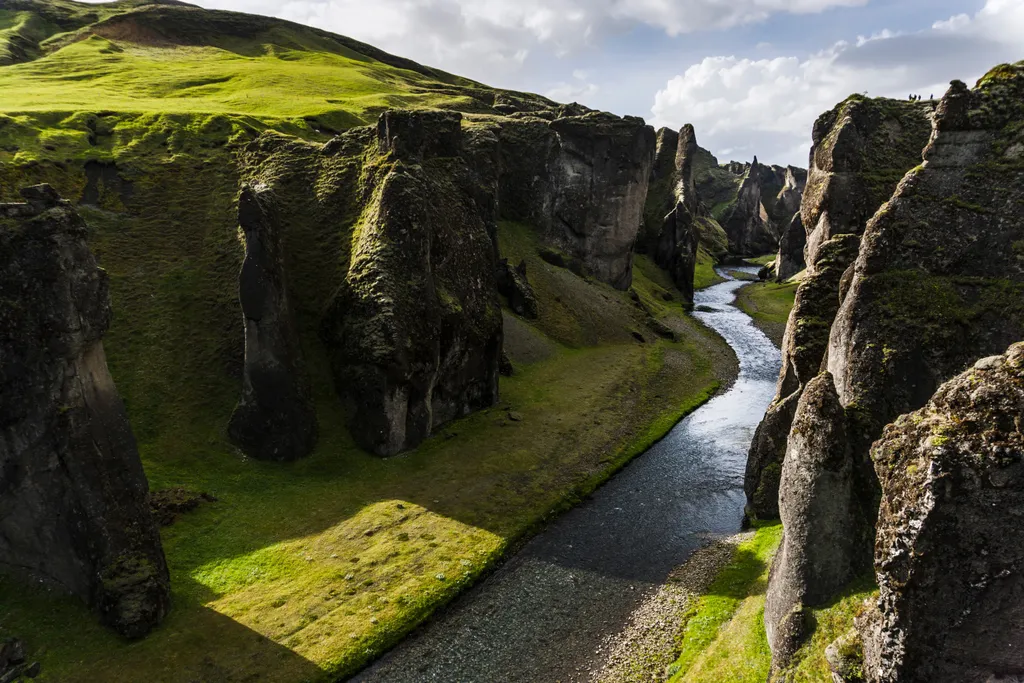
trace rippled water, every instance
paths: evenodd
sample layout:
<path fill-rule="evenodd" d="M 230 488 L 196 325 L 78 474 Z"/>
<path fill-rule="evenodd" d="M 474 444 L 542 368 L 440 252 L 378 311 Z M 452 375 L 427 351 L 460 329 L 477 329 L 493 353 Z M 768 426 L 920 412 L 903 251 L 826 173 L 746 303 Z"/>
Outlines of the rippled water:
<path fill-rule="evenodd" d="M 565 514 L 534 539 L 494 575 L 459 599 L 452 607 L 354 681 L 530 682 L 587 680 L 589 668 L 604 657 L 597 650 L 608 634 L 619 632 L 644 593 L 655 588 L 710 536 L 733 534 L 741 527 L 744 500 L 742 487 L 747 452 L 754 431 L 772 398 L 781 362 L 780 352 L 746 315 L 732 305 L 737 289 L 747 283 L 733 279 L 696 293 L 696 316 L 722 335 L 735 350 L 741 366 L 736 384 L 683 419 L 665 438 L 635 460 L 584 503 Z M 757 268 L 731 268 L 755 274 Z"/>

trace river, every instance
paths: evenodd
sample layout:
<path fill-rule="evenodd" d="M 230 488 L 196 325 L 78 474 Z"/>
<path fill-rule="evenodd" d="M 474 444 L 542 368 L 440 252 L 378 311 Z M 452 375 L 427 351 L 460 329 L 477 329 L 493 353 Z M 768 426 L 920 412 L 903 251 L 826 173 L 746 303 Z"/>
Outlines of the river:
<path fill-rule="evenodd" d="M 469 591 L 353 681 L 400 683 L 544 683 L 586 681 L 605 658 L 598 650 L 609 634 L 619 633 L 643 597 L 661 585 L 669 574 L 710 538 L 735 534 L 740 529 L 744 507 L 743 480 L 747 452 L 755 429 L 773 397 L 782 354 L 745 314 L 734 306 L 735 292 L 746 282 L 732 279 L 696 293 L 697 317 L 720 334 L 736 352 L 741 370 L 733 386 L 686 417 L 662 440 L 641 455 L 583 503 L 555 520 L 495 573 Z M 755 273 L 757 268 L 730 268 Z"/>

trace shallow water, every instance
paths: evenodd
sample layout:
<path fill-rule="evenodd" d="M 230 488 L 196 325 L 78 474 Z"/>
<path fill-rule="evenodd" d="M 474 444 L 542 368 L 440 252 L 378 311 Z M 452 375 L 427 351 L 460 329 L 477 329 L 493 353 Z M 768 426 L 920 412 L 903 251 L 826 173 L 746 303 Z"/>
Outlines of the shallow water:
<path fill-rule="evenodd" d="M 710 537 L 730 535 L 740 530 L 744 506 L 743 481 L 747 452 L 756 427 L 773 396 L 782 354 L 745 314 L 732 305 L 737 289 L 748 283 L 733 279 L 696 293 L 696 305 L 709 309 L 693 314 L 724 337 L 737 354 L 741 368 L 736 384 L 683 419 L 665 438 L 636 459 L 585 502 L 556 520 L 491 577 L 465 594 L 448 609 L 353 681 L 503 683 L 589 680 L 589 671 L 605 658 L 599 650 L 608 635 L 619 632 L 644 594 L 654 589 Z M 756 274 L 758 268 L 729 268 Z"/>

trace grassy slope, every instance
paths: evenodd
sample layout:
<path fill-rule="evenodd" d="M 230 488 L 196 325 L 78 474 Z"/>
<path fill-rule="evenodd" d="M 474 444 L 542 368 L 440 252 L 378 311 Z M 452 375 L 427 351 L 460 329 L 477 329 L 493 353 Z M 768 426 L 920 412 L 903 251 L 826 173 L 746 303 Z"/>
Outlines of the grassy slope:
<path fill-rule="evenodd" d="M 795 300 L 795 294 L 799 283 L 790 281 L 785 283 L 759 282 L 746 285 L 737 292 L 737 306 L 753 318 L 755 323 L 776 345 L 781 347 L 786 325 Z"/>
<path fill-rule="evenodd" d="M 760 526 L 752 538 L 738 545 L 732 562 L 721 571 L 705 595 L 695 603 L 688 614 L 678 660 L 668 669 L 673 683 L 763 682 L 767 676 L 770 658 L 763 626 L 764 593 L 771 561 L 781 539 L 781 524 Z"/>
<path fill-rule="evenodd" d="M 126 644 L 99 626 L 79 603 L 0 578 L 0 632 L 19 634 L 43 663 L 43 681 L 183 680 L 315 680 L 352 671 L 391 644 L 483 572 L 549 515 L 589 491 L 711 393 L 732 365 L 724 344 L 660 295 L 672 286 L 661 271 L 642 261 L 634 287 L 650 308 L 681 332 L 682 342 L 637 344 L 629 334 L 643 323 L 626 295 L 552 267 L 537 258 L 529 231 L 510 224 L 502 227 L 503 254 L 527 259 L 543 312 L 536 325 L 513 319 L 521 340 L 508 343 L 518 374 L 502 381 L 502 405 L 458 422 L 412 453 L 383 462 L 356 450 L 343 426 L 346 419 L 330 385 L 324 353 L 310 334 L 303 341 L 315 384 L 322 438 L 312 457 L 289 466 L 244 460 L 224 438 L 225 423 L 237 398 L 242 337 L 236 300 L 236 276 L 242 254 L 234 218 L 235 152 L 266 127 L 312 139 L 327 139 L 322 130 L 371 120 L 380 108 L 397 104 L 477 107 L 465 94 L 438 91 L 449 83 L 337 49 L 296 49 L 310 36 L 285 33 L 232 46 L 140 46 L 120 40 L 87 37 L 31 62 L 0 68 L 0 201 L 15 198 L 18 185 L 49 180 L 68 198 L 94 197 L 82 210 L 91 228 L 90 243 L 110 275 L 115 318 L 105 344 L 112 373 L 125 399 L 152 487 L 186 486 L 220 498 L 162 532 L 174 589 L 174 609 L 166 624 L 141 643 Z M 521 414 L 521 423 L 507 418 L 509 408 Z M 312 235 L 330 245 L 337 236 Z"/>

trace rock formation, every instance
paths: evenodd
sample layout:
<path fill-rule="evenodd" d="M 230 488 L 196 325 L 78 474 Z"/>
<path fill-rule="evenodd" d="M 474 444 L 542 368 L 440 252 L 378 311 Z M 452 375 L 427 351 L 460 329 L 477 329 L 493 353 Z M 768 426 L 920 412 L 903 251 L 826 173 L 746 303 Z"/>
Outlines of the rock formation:
<path fill-rule="evenodd" d="M 889 426 L 871 451 L 882 490 L 874 561 L 881 595 L 871 614 L 862 620 L 866 679 L 873 683 L 932 681 L 965 683 L 1020 680 L 1024 673 L 1024 486 L 1024 344 L 1018 342 L 1003 355 L 987 358 L 941 387 L 924 408 L 901 418 Z"/>
<path fill-rule="evenodd" d="M 829 330 L 840 304 L 839 290 L 842 277 L 857 256 L 860 240 L 856 235 L 838 235 L 819 248 L 818 258 L 797 290 L 794 304 L 783 340 L 783 364 L 776 390 L 776 397 L 756 431 L 748 456 L 745 480 L 748 516 L 770 520 L 779 516 L 778 485 L 794 413 L 804 387 L 818 374 L 827 347 Z"/>
<path fill-rule="evenodd" d="M 765 190 L 763 172 L 766 168 L 759 164 L 755 156 L 754 162 L 747 169 L 740 182 L 735 201 L 723 214 L 720 221 L 728 237 L 730 252 L 742 256 L 752 256 L 764 254 L 774 251 L 778 248 L 779 232 L 772 222 L 764 203 Z"/>
<path fill-rule="evenodd" d="M 230 437 L 251 457 L 268 460 L 294 460 L 310 453 L 317 440 L 317 422 L 310 387 L 293 315 L 289 306 L 285 274 L 285 259 L 276 222 L 269 217 L 271 199 L 257 189 L 245 184 L 238 199 L 239 222 L 245 237 L 246 253 L 239 279 L 239 294 L 245 332 L 245 357 L 242 398 L 231 418 L 228 429 Z"/>
<path fill-rule="evenodd" d="M 921 163 L 921 153 L 928 140 L 931 128 L 929 118 L 934 102 L 915 103 L 854 95 L 819 117 L 814 124 L 808 176 L 800 211 L 803 224 L 808 234 L 806 264 L 814 264 L 819 245 L 839 234 L 862 234 L 867 222 L 890 197 L 904 174 Z"/>
<path fill-rule="evenodd" d="M 764 518 L 778 517 L 777 484 L 793 414 L 803 386 L 818 373 L 827 347 L 830 329 L 839 308 L 841 276 L 857 257 L 860 237 L 869 218 L 891 195 L 902 175 L 921 162 L 921 152 L 928 140 L 930 126 L 927 115 L 932 105 L 853 96 L 815 121 L 810 168 L 798 218 L 794 218 L 780 244 L 775 273 L 780 280 L 790 276 L 806 256 L 807 275 L 799 287 L 783 341 L 783 365 L 775 398 L 758 429 L 749 454 L 745 485 L 749 515 Z M 795 243 L 808 240 L 808 232 L 814 244 L 807 244 L 804 257 L 795 256 Z M 803 238 L 790 232 L 799 226 L 806 231 Z"/>
<path fill-rule="evenodd" d="M 632 279 L 632 253 L 640 230 L 655 151 L 655 133 L 642 119 L 630 117 L 621 118 L 597 111 L 549 121 L 527 118 L 502 122 L 496 131 L 500 142 L 500 211 L 502 216 L 534 225 L 545 243 L 580 261 L 588 274 L 621 290 L 629 289 Z"/>
<path fill-rule="evenodd" d="M 857 575 L 850 561 L 854 540 L 847 531 L 858 526 L 858 509 L 852 502 L 855 484 L 846 431 L 846 416 L 829 374 L 823 373 L 808 383 L 796 409 L 781 476 L 779 496 L 784 532 L 783 541 L 771 568 L 765 610 L 766 633 L 773 655 L 773 669 L 783 668 L 802 643 L 805 625 L 804 605 L 820 605 Z"/>
<path fill-rule="evenodd" d="M 497 401 L 502 328 L 495 275 L 497 269 L 492 241 L 475 203 L 472 174 L 461 157 L 461 114 L 420 112 L 386 112 L 378 128 L 379 165 L 365 190 L 368 200 L 360 221 L 347 276 L 325 315 L 321 334 L 332 356 L 336 387 L 355 406 L 351 427 L 359 444 L 376 453 L 389 456 L 422 442 L 437 426 Z"/>
<path fill-rule="evenodd" d="M 528 223 L 544 246 L 542 257 L 618 287 L 628 288 L 654 151 L 654 132 L 639 119 L 623 119 L 574 106 L 556 110 L 525 111 L 466 127 L 458 113 L 394 110 L 383 113 L 376 128 L 352 128 L 322 147 L 268 133 L 243 153 L 244 179 L 259 209 L 251 220 L 255 231 L 274 238 L 274 300 L 292 307 L 298 326 L 316 326 L 333 368 L 336 389 L 349 407 L 352 434 L 361 446 L 380 455 L 391 455 L 417 445 L 440 425 L 497 401 L 502 337 L 499 291 L 514 312 L 529 318 L 540 314 L 522 262 L 517 267 L 498 257 L 498 218 Z M 299 362 L 289 371 L 293 387 L 306 387 Z M 281 346 L 280 355 L 301 360 L 297 348 Z M 272 321 L 284 331 L 288 317 L 282 314 Z M 334 253 L 311 273 L 310 262 Z M 305 241 L 314 234 L 324 243 L 312 246 Z M 286 262 L 294 273 L 276 267 Z"/>
<path fill-rule="evenodd" d="M 806 232 L 799 212 L 796 212 L 782 233 L 779 244 L 779 251 L 775 263 L 775 277 L 778 282 L 783 282 L 796 275 L 805 269 L 804 253 L 806 245 Z"/>
<path fill-rule="evenodd" d="M 169 579 L 159 536 L 148 506 L 148 485 L 125 409 L 108 371 L 101 338 L 108 327 L 111 314 L 106 277 L 86 245 L 86 225 L 69 204 L 61 200 L 48 185 L 24 188 L 25 203 L 0 204 L 0 377 L 0 566 L 62 587 L 88 603 L 105 623 L 126 637 L 141 637 L 162 621 L 169 607 Z"/>
<path fill-rule="evenodd" d="M 908 173 L 889 200 L 867 224 L 855 266 L 839 280 L 840 307 L 831 329 L 824 365 L 834 379 L 835 390 L 846 417 L 846 432 L 852 469 L 851 524 L 843 532 L 851 543 L 832 552 L 849 553 L 842 561 L 856 568 L 870 566 L 880 488 L 868 451 L 886 424 L 898 416 L 923 406 L 942 383 L 980 358 L 999 352 L 1024 334 L 1024 266 L 1014 245 L 1024 240 L 1024 215 L 1020 210 L 1024 177 L 1022 126 L 1024 119 L 1024 67 L 1024 63 L 995 68 L 972 90 L 955 80 L 936 110 L 932 135 L 924 154 L 924 164 Z M 805 557 L 815 553 L 812 544 L 829 542 L 827 533 L 806 540 Z M 825 573 L 805 575 L 807 587 L 825 578 Z M 820 414 L 821 421 L 831 420 L 831 414 Z"/>

